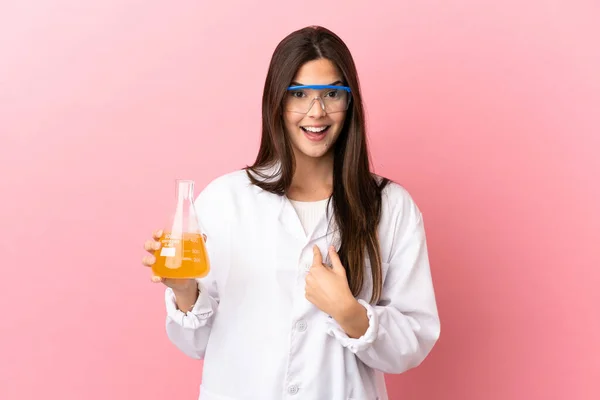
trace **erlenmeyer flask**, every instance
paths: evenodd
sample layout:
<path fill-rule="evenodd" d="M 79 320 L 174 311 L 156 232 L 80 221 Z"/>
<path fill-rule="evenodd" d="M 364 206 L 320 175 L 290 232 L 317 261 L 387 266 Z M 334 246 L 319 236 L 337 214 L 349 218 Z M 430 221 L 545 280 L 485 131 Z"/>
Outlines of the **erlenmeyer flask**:
<path fill-rule="evenodd" d="M 176 207 L 167 224 L 163 229 L 163 233 L 160 239 L 161 248 L 155 252 L 156 261 L 152 267 L 154 275 L 166 278 L 201 278 L 206 276 L 211 268 L 201 228 L 201 223 L 194 207 L 194 181 L 188 180 L 176 180 Z"/>

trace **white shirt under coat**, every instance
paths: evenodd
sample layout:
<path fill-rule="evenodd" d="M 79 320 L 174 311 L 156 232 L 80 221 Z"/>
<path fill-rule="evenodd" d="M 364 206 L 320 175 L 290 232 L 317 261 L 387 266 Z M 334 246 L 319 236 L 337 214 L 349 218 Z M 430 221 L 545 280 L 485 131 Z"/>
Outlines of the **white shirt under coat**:
<path fill-rule="evenodd" d="M 371 294 L 371 272 L 367 269 L 364 289 L 357 299 L 367 310 L 369 326 L 365 334 L 357 339 L 349 338 L 337 323 L 305 298 L 305 276 L 313 261 L 312 246 L 317 243 L 326 261 L 328 245 L 340 246 L 336 229 L 328 230 L 328 219 L 324 214 L 312 231 L 306 234 L 296 211 L 288 198 L 269 193 L 251 184 L 244 171 L 236 171 L 213 180 L 198 196 L 195 204 L 203 227 L 208 237 L 207 244 L 212 270 L 206 278 L 199 279 L 200 295 L 192 310 L 186 314 L 176 308 L 172 289 L 166 289 L 166 332 L 173 344 L 190 357 L 205 360 L 199 400 L 350 400 L 388 400 L 383 373 L 401 373 L 420 364 L 432 349 L 440 334 L 440 326 L 432 282 L 422 215 L 407 191 L 397 183 L 390 183 L 383 193 L 382 216 L 378 231 L 382 255 L 384 284 L 381 299 L 376 305 L 367 304 Z M 332 203 L 327 210 L 332 217 Z"/>

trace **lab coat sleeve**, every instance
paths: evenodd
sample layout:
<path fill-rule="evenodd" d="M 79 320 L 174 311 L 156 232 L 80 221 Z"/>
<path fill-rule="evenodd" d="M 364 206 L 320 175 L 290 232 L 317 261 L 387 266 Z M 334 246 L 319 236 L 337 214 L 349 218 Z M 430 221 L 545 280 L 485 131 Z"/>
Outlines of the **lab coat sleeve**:
<path fill-rule="evenodd" d="M 218 307 L 219 301 L 218 293 L 214 281 L 211 283 L 209 279 L 197 280 L 200 294 L 197 300 L 190 311 L 184 313 L 183 311 L 178 309 L 175 300 L 175 296 L 171 288 L 167 288 L 165 292 L 165 300 L 167 313 L 166 324 L 166 330 L 168 338 L 177 348 L 190 357 L 197 359 L 203 359 L 210 333 L 214 314 Z"/>
<path fill-rule="evenodd" d="M 195 207 L 201 226 L 201 231 L 207 235 L 206 247 L 210 262 L 210 270 L 207 276 L 196 280 L 198 284 L 199 292 L 198 298 L 191 310 L 178 310 L 175 300 L 175 296 L 172 289 L 166 288 L 165 294 L 166 316 L 166 330 L 169 340 L 180 350 L 185 354 L 196 359 L 203 359 L 209 338 L 213 321 L 219 305 L 219 287 L 217 278 L 227 266 L 227 260 L 223 257 L 227 252 L 225 247 L 224 232 L 223 226 L 227 226 L 223 202 L 219 202 L 220 194 L 214 183 L 208 185 L 200 194 L 195 203 Z"/>
<path fill-rule="evenodd" d="M 440 325 L 430 270 L 425 233 L 422 216 L 418 209 L 414 205 L 407 229 L 395 232 L 394 247 L 389 260 L 388 271 L 383 287 L 381 299 L 376 305 L 372 305 L 361 299 L 357 301 L 366 308 L 369 321 L 368 329 L 362 337 L 355 339 L 349 337 L 333 319 L 329 320 L 329 333 L 367 365 L 384 373 L 399 374 L 419 365 L 431 351 L 440 334 Z"/>

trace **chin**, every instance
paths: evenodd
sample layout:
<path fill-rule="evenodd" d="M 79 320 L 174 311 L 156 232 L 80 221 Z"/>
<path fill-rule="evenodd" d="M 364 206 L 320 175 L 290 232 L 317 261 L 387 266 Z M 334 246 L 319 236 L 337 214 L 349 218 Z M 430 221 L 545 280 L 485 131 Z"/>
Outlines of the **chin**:
<path fill-rule="evenodd" d="M 318 140 L 309 140 L 303 137 L 300 138 L 298 149 L 307 156 L 312 157 L 321 157 L 328 153 L 332 146 L 334 142 L 334 138 L 328 135 Z"/>
<path fill-rule="evenodd" d="M 324 150 L 319 150 L 317 151 L 313 149 L 312 151 L 309 150 L 301 152 L 307 157 L 315 159 L 321 158 L 327 154 L 328 152 L 328 150 L 322 149 Z"/>
<path fill-rule="evenodd" d="M 312 158 L 320 158 L 325 156 L 331 152 L 332 145 L 332 141 L 330 139 L 316 145 L 312 143 L 303 143 L 298 149 L 304 156 Z M 327 143 L 327 146 L 324 144 Z"/>

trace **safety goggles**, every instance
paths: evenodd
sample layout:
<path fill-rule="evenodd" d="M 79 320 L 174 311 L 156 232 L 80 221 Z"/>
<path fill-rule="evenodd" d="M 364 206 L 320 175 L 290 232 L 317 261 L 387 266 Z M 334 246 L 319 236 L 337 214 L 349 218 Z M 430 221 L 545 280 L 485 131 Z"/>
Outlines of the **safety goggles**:
<path fill-rule="evenodd" d="M 286 111 L 304 114 L 308 113 L 312 108 L 315 101 L 319 100 L 322 110 L 329 114 L 346 111 L 348 109 L 351 99 L 351 92 L 350 88 L 346 86 L 330 85 L 300 85 L 298 86 L 291 86 L 287 88 L 287 95 L 284 102 L 284 107 Z"/>

